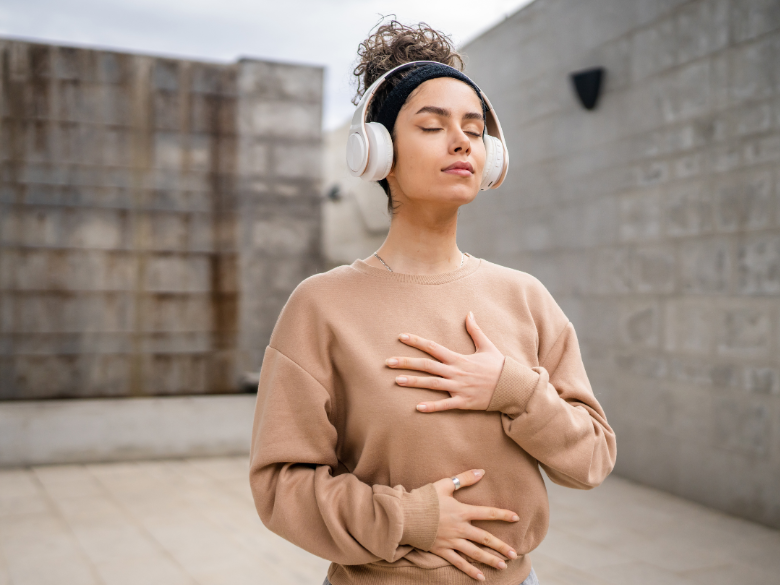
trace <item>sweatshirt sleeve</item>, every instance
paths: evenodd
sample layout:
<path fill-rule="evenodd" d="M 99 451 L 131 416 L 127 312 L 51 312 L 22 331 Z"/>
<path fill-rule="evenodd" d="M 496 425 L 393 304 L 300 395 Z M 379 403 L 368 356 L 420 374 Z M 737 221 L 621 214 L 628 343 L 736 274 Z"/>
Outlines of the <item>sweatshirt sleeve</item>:
<path fill-rule="evenodd" d="M 539 348 L 542 354 L 539 366 L 529 367 L 507 355 L 487 411 L 501 411 L 503 427 L 507 435 L 538 461 L 553 482 L 564 486 L 581 489 L 590 489 L 600 484 L 613 469 L 616 459 L 616 438 L 603 410 L 593 393 L 582 359 L 575 329 L 546 290 L 542 289 L 546 300 L 536 316 L 546 322 L 539 329 Z M 558 322 L 564 325 L 553 328 L 549 324 Z"/>
<path fill-rule="evenodd" d="M 320 557 L 342 564 L 365 564 L 383 559 L 391 563 L 416 548 L 428 551 L 436 537 L 439 515 L 438 498 L 432 483 L 408 492 L 402 486 L 368 485 L 340 465 L 336 452 L 338 440 L 337 430 L 331 422 L 332 396 L 322 384 L 294 361 L 273 347 L 267 346 L 261 370 L 250 451 L 250 486 L 259 516 L 266 527 L 296 545 Z"/>

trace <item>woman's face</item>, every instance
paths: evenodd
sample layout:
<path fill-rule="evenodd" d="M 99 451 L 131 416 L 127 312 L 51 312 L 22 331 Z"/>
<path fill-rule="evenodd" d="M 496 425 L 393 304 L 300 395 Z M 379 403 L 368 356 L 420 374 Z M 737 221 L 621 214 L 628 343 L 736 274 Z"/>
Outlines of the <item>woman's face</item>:
<path fill-rule="evenodd" d="M 395 201 L 400 203 L 427 204 L 440 204 L 457 207 L 473 200 L 478 193 L 486 155 L 482 135 L 484 124 L 480 100 L 473 88 L 461 81 L 446 77 L 428 80 L 416 88 L 399 112 L 394 128 L 394 164 L 387 178 Z M 470 169 L 451 169 L 455 163 L 465 163 Z"/>

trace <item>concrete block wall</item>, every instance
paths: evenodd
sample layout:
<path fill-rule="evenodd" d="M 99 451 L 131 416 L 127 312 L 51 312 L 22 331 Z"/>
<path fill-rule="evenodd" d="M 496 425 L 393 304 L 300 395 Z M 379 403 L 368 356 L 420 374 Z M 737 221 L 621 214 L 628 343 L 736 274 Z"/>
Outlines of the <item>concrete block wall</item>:
<path fill-rule="evenodd" d="M 508 141 L 511 165 L 507 181 L 497 192 L 482 192 L 474 203 L 462 211 L 458 240 L 464 250 L 537 276 L 558 300 L 577 330 L 590 380 L 618 436 L 618 459 L 615 473 L 771 526 L 780 527 L 780 81 L 780 2 L 776 0 L 646 0 L 537 0 L 465 46 L 467 70 L 483 88 L 498 111 Z M 580 107 L 567 77 L 571 72 L 596 65 L 606 67 L 605 87 L 596 111 Z"/>
<path fill-rule="evenodd" d="M 322 270 L 321 238 L 322 144 L 322 107 L 323 69 L 316 67 L 244 60 L 239 63 L 237 83 L 241 97 L 238 108 L 238 117 L 241 139 L 238 165 L 242 197 L 238 204 L 239 285 L 242 291 L 238 317 L 242 326 L 239 333 L 240 365 L 242 371 L 258 371 L 272 330 L 281 309 L 296 285 L 306 277 Z"/>
<path fill-rule="evenodd" d="M 280 302 L 302 278 L 319 270 L 318 247 L 304 243 L 319 238 L 318 199 L 319 163 L 322 68 L 247 60 L 232 64 L 206 63 L 30 43 L 0 38 L 0 399 L 221 393 L 238 391 L 241 372 L 257 370 Z M 296 244 L 279 253 L 280 241 L 290 231 Z"/>

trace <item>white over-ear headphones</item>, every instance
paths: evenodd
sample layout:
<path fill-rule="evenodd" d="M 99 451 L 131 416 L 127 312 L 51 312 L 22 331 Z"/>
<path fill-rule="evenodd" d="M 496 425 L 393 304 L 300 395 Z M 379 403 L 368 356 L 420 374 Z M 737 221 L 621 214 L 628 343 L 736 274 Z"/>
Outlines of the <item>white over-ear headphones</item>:
<path fill-rule="evenodd" d="M 387 72 L 375 81 L 365 92 L 353 116 L 350 127 L 346 153 L 347 164 L 351 175 L 370 181 L 378 181 L 385 178 L 391 170 L 393 159 L 393 148 L 392 139 L 388 130 L 383 124 L 376 122 L 365 123 L 365 119 L 371 99 L 387 77 L 399 70 L 415 65 L 429 63 L 444 64 L 432 61 L 413 61 L 401 65 Z M 495 189 L 504 181 L 508 168 L 508 152 L 499 120 L 486 95 L 480 90 L 481 95 L 487 107 L 486 122 L 487 133 L 483 135 L 486 151 L 486 158 L 479 190 Z"/>

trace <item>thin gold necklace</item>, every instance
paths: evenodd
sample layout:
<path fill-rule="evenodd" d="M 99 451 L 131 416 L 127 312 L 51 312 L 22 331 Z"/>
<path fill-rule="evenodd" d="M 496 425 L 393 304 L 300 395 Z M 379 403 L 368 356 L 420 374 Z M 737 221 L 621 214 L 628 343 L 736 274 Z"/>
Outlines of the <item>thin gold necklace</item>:
<path fill-rule="evenodd" d="M 394 272 L 393 271 L 375 251 L 373 254 L 390 272 Z M 463 252 L 461 262 L 458 268 L 462 267 L 465 259 L 465 256 Z"/>

